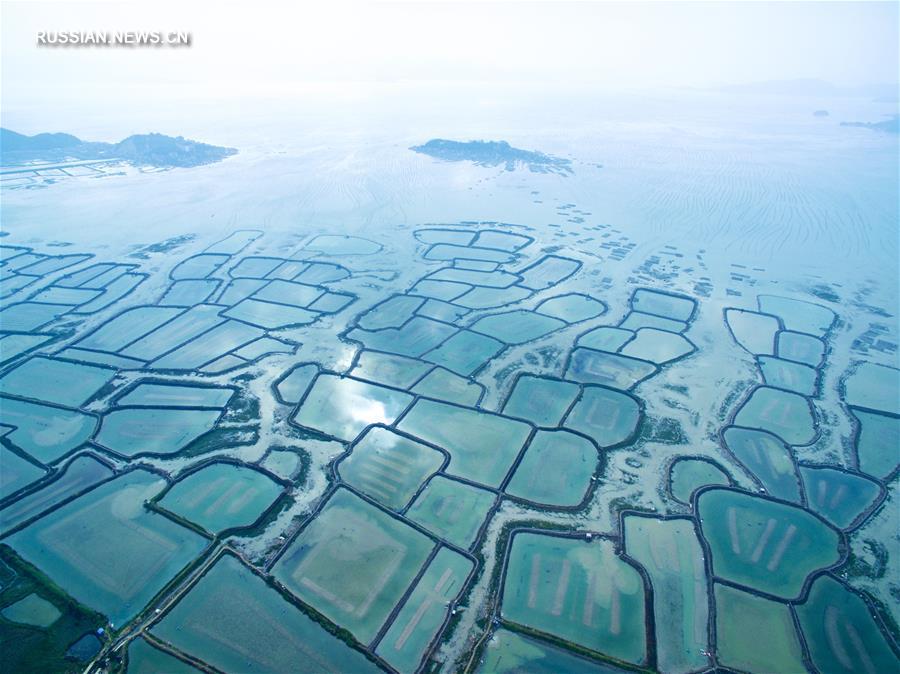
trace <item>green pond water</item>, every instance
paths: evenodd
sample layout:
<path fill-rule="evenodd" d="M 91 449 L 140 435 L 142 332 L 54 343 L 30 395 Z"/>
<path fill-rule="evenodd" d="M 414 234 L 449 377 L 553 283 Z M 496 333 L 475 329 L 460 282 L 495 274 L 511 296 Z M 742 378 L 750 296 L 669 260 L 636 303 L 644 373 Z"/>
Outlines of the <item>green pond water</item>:
<path fill-rule="evenodd" d="M 368 425 L 377 423 L 392 424 L 412 400 L 412 396 L 390 389 L 372 384 L 328 374 L 318 376 L 299 409 L 292 418 L 295 423 L 317 430 L 342 440 L 351 441 Z"/>
<path fill-rule="evenodd" d="M 759 295 L 758 302 L 760 311 L 779 316 L 787 329 L 806 333 L 820 337 L 824 336 L 836 318 L 834 312 L 827 308 L 813 303 L 795 299 L 769 295 Z"/>
<path fill-rule="evenodd" d="M 881 491 L 879 485 L 873 480 L 833 468 L 823 467 L 800 467 L 800 473 L 804 483 L 808 507 L 819 514 L 839 528 L 847 528 L 870 507 L 874 504 Z"/>
<path fill-rule="evenodd" d="M 311 364 L 307 364 L 293 368 L 287 376 L 275 385 L 277 390 L 282 399 L 291 404 L 299 403 L 318 373 L 318 366 Z"/>
<path fill-rule="evenodd" d="M 351 454 L 338 463 L 338 471 L 342 480 L 391 509 L 400 510 L 407 504 L 425 480 L 442 466 L 445 456 L 432 448 L 383 428 L 377 427 L 368 430 L 354 445 Z"/>
<path fill-rule="evenodd" d="M 598 317 L 606 312 L 607 308 L 602 302 L 591 297 L 575 294 L 568 294 L 546 299 L 537 306 L 536 312 L 562 320 L 568 323 L 575 323 Z"/>
<path fill-rule="evenodd" d="M 229 388 L 186 386 L 146 383 L 141 383 L 127 394 L 117 400 L 117 404 L 123 406 L 134 405 L 134 406 L 210 407 L 223 408 L 234 394 L 234 390 Z"/>
<path fill-rule="evenodd" d="M 153 408 L 130 408 L 111 411 L 104 417 L 96 437 L 98 443 L 121 455 L 128 457 L 144 453 L 165 455 L 177 453 L 188 444 L 213 428 L 221 412 L 216 410 Z"/>
<path fill-rule="evenodd" d="M 206 301 L 215 291 L 219 285 L 219 281 L 210 279 L 179 280 L 172 284 L 160 300 L 160 304 L 175 306 L 192 306 Z"/>
<path fill-rule="evenodd" d="M 0 378 L 0 393 L 24 397 L 70 407 L 77 407 L 84 403 L 113 378 L 115 371 L 111 369 L 35 356 Z"/>
<path fill-rule="evenodd" d="M 44 628 L 53 624 L 61 615 L 61 611 L 50 602 L 36 594 L 31 594 L 0 610 L 2 617 L 12 622 Z"/>
<path fill-rule="evenodd" d="M 338 489 L 319 514 L 294 541 L 272 570 L 274 576 L 294 594 L 332 620 L 346 628 L 362 643 L 370 643 L 423 564 L 434 546 L 433 542 L 421 533 L 387 515 L 344 489 Z"/>
<path fill-rule="evenodd" d="M 761 429 L 775 434 L 791 445 L 805 445 L 811 443 L 816 437 L 815 420 L 807 398 L 797 394 L 767 387 L 758 387 L 735 416 L 735 423 L 742 426 Z"/>
<path fill-rule="evenodd" d="M 505 619 L 555 636 L 624 661 L 640 664 L 646 656 L 644 617 L 644 585 L 639 573 L 615 555 L 613 543 L 606 540 L 587 541 L 530 533 L 518 533 L 513 540 L 503 592 L 502 615 Z"/>
<path fill-rule="evenodd" d="M 423 358 L 463 376 L 469 376 L 491 358 L 497 355 L 505 346 L 497 339 L 466 330 L 456 333 L 440 345 L 424 354 Z"/>
<path fill-rule="evenodd" d="M 106 466 L 90 456 L 78 456 L 69 463 L 62 475 L 42 488 L 18 499 L 0 511 L 0 532 L 4 533 L 56 503 L 113 475 L 112 471 Z M 4 458 L 4 471 L 7 465 Z"/>
<path fill-rule="evenodd" d="M 565 419 L 564 427 L 578 431 L 590 437 L 601 447 L 609 447 L 625 441 L 635 432 L 640 418 L 640 407 L 636 400 L 620 392 L 597 386 L 585 386 L 582 391 L 582 395 Z"/>
<path fill-rule="evenodd" d="M 25 487 L 44 476 L 45 471 L 4 446 L 0 446 L 0 457 L 4 469 L 0 473 L 0 498 L 5 498 Z"/>
<path fill-rule="evenodd" d="M 439 537 L 443 538 L 460 547 L 466 549 L 470 547 L 496 498 L 494 493 L 438 475 L 432 479 L 410 507 L 406 514 L 408 518 L 418 523 Z"/>
<path fill-rule="evenodd" d="M 785 331 L 779 333 L 776 340 L 776 352 L 780 358 L 801 363 L 813 367 L 818 367 L 823 363 L 825 354 L 825 345 L 821 340 L 813 336 L 795 332 Z"/>
<path fill-rule="evenodd" d="M 477 404 L 483 395 L 484 390 L 482 386 L 445 369 L 439 367 L 432 370 L 411 389 L 412 392 L 426 397 L 436 398 L 460 405 L 473 406 Z"/>
<path fill-rule="evenodd" d="M 590 330 L 579 337 L 577 341 L 577 345 L 587 348 L 599 351 L 616 352 L 630 340 L 633 339 L 635 333 L 631 330 L 613 327 L 604 326 Z"/>
<path fill-rule="evenodd" d="M 7 398 L 0 398 L 4 423 L 16 428 L 5 436 L 11 442 L 41 463 L 51 463 L 61 458 L 87 441 L 93 433 L 98 423 L 97 419 L 81 412 L 56 408 L 35 403 Z"/>
<path fill-rule="evenodd" d="M 174 280 L 202 278 L 206 277 L 228 261 L 229 256 L 222 254 L 200 254 L 187 259 L 177 265 L 170 273 L 170 277 Z"/>
<path fill-rule="evenodd" d="M 637 516 L 626 516 L 623 520 L 626 553 L 646 569 L 652 583 L 658 666 L 661 672 L 684 673 L 699 670 L 709 665 L 709 660 L 701 652 L 708 650 L 707 626 L 709 615 L 706 571 L 703 561 L 703 552 L 692 522 L 684 519 L 663 520 Z"/>
<path fill-rule="evenodd" d="M 485 317 L 477 321 L 471 326 L 472 330 L 495 338 L 507 344 L 522 344 L 537 339 L 566 326 L 564 321 L 529 311 L 520 310 Z"/>
<path fill-rule="evenodd" d="M 284 599 L 279 593 L 234 557 L 227 555 L 220 559 L 159 623 L 151 627 L 153 635 L 223 671 L 258 671 L 275 672 L 288 671 L 306 674 L 319 674 L 323 672 L 380 672 L 379 668 L 361 653 L 349 647 Z"/>
<path fill-rule="evenodd" d="M 363 351 L 351 373 L 355 377 L 366 380 L 405 389 L 410 387 L 420 380 L 433 366 L 426 362 L 402 356 L 371 351 Z"/>
<path fill-rule="evenodd" d="M 297 452 L 291 451 L 274 450 L 259 464 L 268 470 L 285 479 L 290 479 L 298 472 L 302 464 L 301 456 Z"/>
<path fill-rule="evenodd" d="M 428 566 L 402 607 L 376 649 L 376 653 L 403 674 L 414 674 L 425 652 L 448 614 L 448 605 L 460 592 L 466 579 L 474 566 L 472 561 L 443 546 Z"/>
<path fill-rule="evenodd" d="M 680 358 L 694 351 L 694 346 L 683 336 L 666 331 L 653 328 L 641 328 L 636 331 L 635 337 L 621 348 L 619 352 L 624 355 L 661 364 Z"/>
<path fill-rule="evenodd" d="M 856 445 L 858 460 L 860 469 L 867 473 L 883 478 L 895 471 L 900 462 L 895 450 L 900 444 L 900 417 L 879 414 L 851 408 L 852 415 L 856 417 L 860 425 Z"/>
<path fill-rule="evenodd" d="M 719 577 L 779 597 L 790 599 L 798 597 L 809 574 L 835 564 L 839 558 L 837 533 L 805 510 L 745 493 L 720 488 L 703 492 L 697 502 L 702 534 L 711 547 L 713 572 Z"/>
<path fill-rule="evenodd" d="M 128 664 L 126 670 L 127 674 L 196 674 L 199 670 L 177 658 L 151 645 L 144 639 L 139 637 L 130 642 L 127 649 Z"/>
<path fill-rule="evenodd" d="M 199 305 L 190 309 L 141 338 L 121 350 L 122 355 L 143 360 L 152 360 L 172 350 L 179 346 L 197 338 L 205 332 L 223 324 L 225 319 L 220 316 L 221 307 L 210 305 Z"/>
<path fill-rule="evenodd" d="M 797 614 L 808 645 L 811 659 L 817 668 L 825 674 L 862 672 L 874 674 L 896 670 L 900 660 L 892 650 L 872 616 L 872 612 L 863 600 L 830 576 L 820 576 L 812 585 L 807 601 L 797 606 Z"/>
<path fill-rule="evenodd" d="M 805 364 L 768 356 L 760 356 L 759 363 L 766 385 L 784 389 L 809 397 L 814 396 L 816 392 L 818 380 L 818 374 L 814 368 Z"/>
<path fill-rule="evenodd" d="M 75 599 L 107 616 L 114 625 L 121 625 L 138 613 L 151 598 L 189 562 L 200 554 L 207 543 L 204 538 L 160 515 L 144 510 L 143 503 L 161 490 L 165 483 L 160 477 L 142 470 L 134 470 L 91 491 L 10 536 L 6 541 L 17 553 L 39 568 Z"/>
<path fill-rule="evenodd" d="M 760 482 L 770 495 L 787 500 L 799 502 L 800 498 L 799 478 L 794 465 L 790 448 L 776 436 L 766 432 L 752 429 L 729 427 L 723 432 L 723 438 L 729 450 Z"/>
<path fill-rule="evenodd" d="M 252 525 L 275 500 L 281 492 L 282 487 L 261 472 L 246 467 L 225 463 L 214 463 L 191 474 L 176 483 L 159 502 L 160 506 L 200 526 L 209 532 L 216 533 L 235 527 L 242 527 Z"/>
<path fill-rule="evenodd" d="M 476 671 L 480 674 L 557 674 L 564 672 L 571 674 L 608 674 L 627 671 L 606 664 L 588 660 L 551 645 L 506 629 L 499 629 L 494 634 L 486 646 L 483 661 Z"/>
<path fill-rule="evenodd" d="M 674 320 L 687 321 L 691 316 L 696 306 L 694 302 L 688 298 L 669 295 L 642 288 L 635 291 L 631 300 L 631 305 L 633 310 L 657 315 Z"/>
<path fill-rule="evenodd" d="M 852 374 L 845 380 L 846 402 L 852 405 L 890 413 L 896 415 L 900 415 L 900 370 L 868 362 L 864 362 L 858 366 Z"/>
<path fill-rule="evenodd" d="M 584 348 L 576 348 L 572 353 L 571 360 L 565 376 L 577 382 L 599 384 L 624 390 L 628 390 L 644 379 L 653 374 L 656 370 L 655 366 L 651 363 L 619 355 L 602 352 Z"/>
<path fill-rule="evenodd" d="M 397 427 L 401 430 L 447 450 L 452 455 L 446 472 L 491 486 L 499 486 L 531 432 L 531 427 L 521 422 L 505 417 L 428 400 L 419 400 L 403 418 Z"/>
<path fill-rule="evenodd" d="M 628 315 L 620 324 L 619 328 L 635 331 L 644 328 L 649 328 L 679 333 L 687 328 L 687 324 L 683 322 L 660 316 L 639 311 L 632 311 Z"/>
<path fill-rule="evenodd" d="M 693 493 L 698 489 L 707 485 L 726 485 L 730 484 L 729 476 L 719 467 L 707 461 L 687 458 L 676 460 L 669 469 L 669 485 L 673 497 L 684 503 L 690 503 Z"/>
<path fill-rule="evenodd" d="M 580 393 L 580 386 L 571 382 L 547 379 L 530 375 L 526 375 L 519 378 L 504 404 L 503 411 L 505 415 L 526 419 L 539 426 L 554 427 L 560 424 L 563 418 Z"/>
<path fill-rule="evenodd" d="M 538 430 L 530 442 L 506 489 L 508 494 L 536 503 L 552 507 L 575 507 L 585 498 L 598 465 L 598 452 L 592 443 L 579 435 L 562 430 Z M 554 466 L 554 470 L 548 471 L 547 466 Z"/>
<path fill-rule="evenodd" d="M 717 643 L 717 656 L 722 664 L 737 670 L 759 672 L 804 672 L 802 648 L 787 605 L 763 598 L 723 585 L 715 583 L 715 592 Z"/>
<path fill-rule="evenodd" d="M 776 317 L 738 309 L 730 308 L 725 310 L 725 316 L 726 322 L 738 344 L 751 353 L 758 355 L 774 355 L 775 335 L 781 327 Z"/>

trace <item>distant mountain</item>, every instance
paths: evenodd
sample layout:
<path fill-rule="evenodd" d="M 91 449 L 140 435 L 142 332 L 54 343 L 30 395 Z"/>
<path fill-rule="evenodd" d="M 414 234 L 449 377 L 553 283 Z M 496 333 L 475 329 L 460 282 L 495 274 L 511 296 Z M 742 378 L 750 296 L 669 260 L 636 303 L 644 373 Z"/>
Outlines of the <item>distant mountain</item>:
<path fill-rule="evenodd" d="M 505 141 L 483 141 L 479 140 L 464 142 L 441 139 L 432 139 L 422 145 L 410 147 L 413 151 L 446 161 L 470 161 L 480 166 L 504 166 L 505 170 L 512 171 L 519 165 L 523 165 L 533 172 L 564 175 L 573 173 L 570 160 L 556 157 L 539 152 L 519 149 L 511 146 Z"/>
<path fill-rule="evenodd" d="M 155 133 L 130 136 L 119 143 L 87 142 L 69 134 L 61 133 L 44 133 L 28 136 L 6 129 L 0 129 L 0 160 L 4 166 L 37 161 L 46 161 L 118 159 L 138 165 L 146 165 L 165 168 L 195 166 L 217 162 L 237 153 L 236 149 L 216 146 L 186 139 L 182 137 L 172 137 Z"/>
<path fill-rule="evenodd" d="M 35 150 L 36 151 L 69 147 L 81 144 L 81 140 L 72 135 L 63 133 L 43 133 L 32 136 L 27 136 L 4 128 L 0 128 L 0 148 L 2 152 Z"/>
<path fill-rule="evenodd" d="M 777 80 L 715 86 L 709 89 L 725 93 L 822 97 L 858 97 L 875 98 L 896 96 L 897 90 L 897 85 L 884 83 L 843 86 L 817 79 L 808 78 L 804 79 Z"/>
<path fill-rule="evenodd" d="M 895 115 L 893 118 L 879 122 L 868 123 L 864 122 L 841 122 L 840 126 L 849 127 L 860 127 L 890 133 L 896 134 L 900 133 L 900 116 Z"/>

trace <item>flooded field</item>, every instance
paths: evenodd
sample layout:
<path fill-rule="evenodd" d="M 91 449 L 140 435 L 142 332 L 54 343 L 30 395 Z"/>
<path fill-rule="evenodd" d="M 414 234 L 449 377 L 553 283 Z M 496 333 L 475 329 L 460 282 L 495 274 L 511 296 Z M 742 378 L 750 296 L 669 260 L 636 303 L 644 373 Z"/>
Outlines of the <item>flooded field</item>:
<path fill-rule="evenodd" d="M 11 671 L 528 673 L 645 671 L 886 672 L 898 669 L 900 408 L 896 139 L 812 117 L 824 103 L 807 99 L 729 101 L 698 92 L 672 103 L 670 119 L 656 100 L 594 101 L 599 121 L 574 123 L 569 112 L 524 106 L 518 146 L 542 148 L 570 168 L 531 172 L 525 166 L 440 160 L 406 149 L 435 135 L 502 133 L 500 112 L 445 113 L 446 129 L 426 129 L 406 112 L 394 133 L 341 129 L 345 121 L 307 114 L 318 126 L 272 142 L 286 122 L 263 118 L 256 133 L 224 116 L 216 126 L 241 152 L 220 164 L 167 171 L 75 176 L 51 183 L 31 174 L 3 180 L 0 297 L 0 635 Z M 828 106 L 869 119 L 888 107 L 849 97 Z"/>

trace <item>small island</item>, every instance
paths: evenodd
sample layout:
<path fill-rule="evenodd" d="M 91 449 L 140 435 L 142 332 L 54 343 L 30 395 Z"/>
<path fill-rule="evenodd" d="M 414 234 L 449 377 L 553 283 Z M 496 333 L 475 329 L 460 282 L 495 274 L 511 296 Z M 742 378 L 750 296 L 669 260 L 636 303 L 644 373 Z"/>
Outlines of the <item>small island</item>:
<path fill-rule="evenodd" d="M 813 112 L 813 116 L 816 117 L 827 117 L 829 116 L 829 112 L 827 110 L 821 109 Z"/>
<path fill-rule="evenodd" d="M 513 171 L 521 165 L 536 173 L 550 173 L 565 176 L 573 173 L 570 160 L 556 157 L 539 152 L 515 148 L 505 141 L 485 141 L 479 140 L 464 142 L 441 139 L 433 139 L 421 145 L 409 148 L 415 152 L 423 154 L 445 161 L 470 161 L 479 166 L 491 167 L 503 166 L 505 171 Z"/>
<path fill-rule="evenodd" d="M 29 136 L 3 128 L 0 131 L 0 160 L 4 166 L 19 165 L 38 161 L 45 162 L 100 160 L 116 160 L 128 162 L 140 166 L 150 166 L 162 168 L 191 167 L 218 162 L 237 153 L 237 149 L 216 146 L 179 137 L 172 137 L 157 133 L 133 135 L 117 143 L 95 142 L 84 141 L 73 135 L 62 133 L 45 133 Z"/>
<path fill-rule="evenodd" d="M 895 115 L 891 118 L 880 122 L 841 122 L 840 126 L 847 127 L 852 127 L 867 128 L 873 130 L 896 134 L 900 133 L 900 116 Z"/>

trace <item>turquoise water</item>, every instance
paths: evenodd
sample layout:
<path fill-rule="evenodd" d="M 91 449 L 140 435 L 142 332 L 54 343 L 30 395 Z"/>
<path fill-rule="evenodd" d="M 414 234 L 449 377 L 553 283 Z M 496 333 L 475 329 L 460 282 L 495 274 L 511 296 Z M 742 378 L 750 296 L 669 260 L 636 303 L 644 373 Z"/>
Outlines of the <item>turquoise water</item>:
<path fill-rule="evenodd" d="M 164 484 L 159 477 L 141 470 L 135 470 L 82 496 L 8 538 L 7 543 L 20 555 L 40 568 L 75 599 L 108 616 L 112 623 L 122 625 L 136 615 L 159 590 L 205 547 L 206 541 L 201 536 L 159 515 L 145 511 L 141 504 L 160 490 Z"/>
<path fill-rule="evenodd" d="M 192 655 L 202 659 L 225 671 L 239 671 L 247 668 L 265 671 L 293 671 L 313 673 L 325 671 L 377 672 L 377 668 L 358 652 L 351 649 L 288 602 L 233 556 L 224 556 L 153 630 L 153 634 Z"/>
<path fill-rule="evenodd" d="M 275 500 L 282 488 L 266 475 L 245 467 L 222 463 L 216 463 L 201 469 L 175 484 L 160 501 L 160 506 L 200 526 L 211 533 L 217 533 L 235 527 L 247 527 L 254 523 Z"/>

